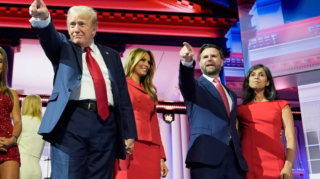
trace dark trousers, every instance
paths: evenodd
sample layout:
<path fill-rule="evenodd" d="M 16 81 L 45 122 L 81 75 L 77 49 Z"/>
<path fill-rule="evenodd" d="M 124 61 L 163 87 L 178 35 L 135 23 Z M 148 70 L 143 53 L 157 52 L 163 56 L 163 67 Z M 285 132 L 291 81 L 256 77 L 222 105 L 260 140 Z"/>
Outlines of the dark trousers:
<path fill-rule="evenodd" d="M 215 166 L 203 164 L 201 163 L 195 163 L 191 164 L 191 178 L 194 179 L 243 179 L 245 175 L 245 172 L 241 169 L 236 157 L 236 153 L 231 142 L 227 150 L 227 154 L 226 154 L 225 158 L 221 164 Z"/>
<path fill-rule="evenodd" d="M 114 113 L 110 111 L 110 115 L 106 121 L 104 121 L 99 117 L 97 113 L 93 112 L 77 107 L 72 103 L 69 102 L 62 117 L 51 134 L 52 139 L 51 148 L 51 165 L 52 169 L 51 174 L 51 179 L 111 179 L 116 146 L 117 132 Z"/>

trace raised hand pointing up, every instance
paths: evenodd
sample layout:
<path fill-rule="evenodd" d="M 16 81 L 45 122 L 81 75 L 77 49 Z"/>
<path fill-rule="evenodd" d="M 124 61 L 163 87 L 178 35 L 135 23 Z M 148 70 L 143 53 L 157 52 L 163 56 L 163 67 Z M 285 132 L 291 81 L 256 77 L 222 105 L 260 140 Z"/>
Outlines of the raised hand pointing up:
<path fill-rule="evenodd" d="M 30 5 L 29 10 L 29 12 L 32 17 L 37 18 L 41 20 L 44 20 L 48 18 L 49 14 L 48 10 L 45 4 L 42 0 L 36 0 Z"/>
<path fill-rule="evenodd" d="M 193 61 L 193 57 L 195 53 L 192 47 L 189 43 L 185 42 L 183 42 L 183 46 L 184 45 L 183 47 L 180 51 L 180 56 L 181 56 L 183 61 L 189 62 Z"/>

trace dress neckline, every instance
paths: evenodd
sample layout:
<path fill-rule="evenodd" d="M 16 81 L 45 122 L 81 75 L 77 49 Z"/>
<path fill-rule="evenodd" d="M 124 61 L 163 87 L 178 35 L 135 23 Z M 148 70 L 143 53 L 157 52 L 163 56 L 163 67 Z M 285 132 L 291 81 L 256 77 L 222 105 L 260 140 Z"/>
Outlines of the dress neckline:
<path fill-rule="evenodd" d="M 274 102 L 282 100 L 280 99 L 276 99 L 278 100 L 267 101 L 255 102 L 251 102 L 247 103 L 247 105 L 250 104 L 259 104 L 260 103 L 261 104 Z"/>

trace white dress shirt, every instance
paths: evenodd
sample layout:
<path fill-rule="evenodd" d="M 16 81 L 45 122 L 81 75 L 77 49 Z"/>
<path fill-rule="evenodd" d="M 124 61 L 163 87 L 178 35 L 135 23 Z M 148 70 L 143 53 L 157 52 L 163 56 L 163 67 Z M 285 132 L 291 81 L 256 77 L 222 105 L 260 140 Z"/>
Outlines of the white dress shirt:
<path fill-rule="evenodd" d="M 233 102 L 229 94 L 223 85 L 221 84 L 225 92 L 229 103 L 230 111 L 231 113 Z M 216 88 L 216 84 L 213 82 L 214 78 L 212 78 L 204 74 L 202 76 L 212 83 Z M 192 67 L 193 63 L 193 61 L 189 62 L 186 62 L 181 60 L 182 64 L 187 67 Z M 220 77 L 218 77 L 218 79 L 221 83 Z"/>
<path fill-rule="evenodd" d="M 70 100 L 83 100 L 87 99 L 96 100 L 96 96 L 94 86 L 93 80 L 87 65 L 86 60 L 86 53 L 83 49 L 82 47 L 83 52 L 82 55 L 82 77 L 80 82 L 78 86 L 72 91 L 70 96 Z M 109 76 L 108 70 L 104 60 L 99 49 L 98 48 L 93 42 L 90 46 L 91 50 L 91 54 L 92 56 L 97 62 L 103 75 L 106 85 L 107 88 L 108 102 L 110 106 L 114 106 L 113 93 L 112 94 L 111 82 Z M 33 27 L 42 28 L 48 26 L 51 20 L 50 13 L 49 16 L 46 20 L 40 20 L 36 18 L 33 17 L 29 20 Z"/>

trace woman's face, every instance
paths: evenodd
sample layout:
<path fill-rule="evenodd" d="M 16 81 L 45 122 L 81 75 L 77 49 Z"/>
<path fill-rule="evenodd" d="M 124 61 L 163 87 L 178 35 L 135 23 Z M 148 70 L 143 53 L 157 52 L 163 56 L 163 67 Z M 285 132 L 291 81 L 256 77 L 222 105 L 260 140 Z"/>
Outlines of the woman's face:
<path fill-rule="evenodd" d="M 1 53 L 0 54 L 0 75 L 2 73 L 3 65 L 3 57 Z"/>
<path fill-rule="evenodd" d="M 249 79 L 249 84 L 250 88 L 257 90 L 264 89 L 267 85 L 268 87 L 269 83 L 266 73 L 263 68 L 259 68 L 255 70 L 250 74 Z"/>
<path fill-rule="evenodd" d="M 144 57 L 138 62 L 134 69 L 133 73 L 141 78 L 141 77 L 146 76 L 149 70 L 152 63 L 151 64 L 151 60 L 150 57 L 148 53 L 146 53 Z"/>

